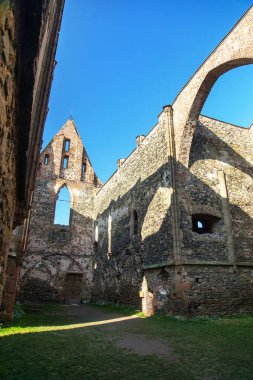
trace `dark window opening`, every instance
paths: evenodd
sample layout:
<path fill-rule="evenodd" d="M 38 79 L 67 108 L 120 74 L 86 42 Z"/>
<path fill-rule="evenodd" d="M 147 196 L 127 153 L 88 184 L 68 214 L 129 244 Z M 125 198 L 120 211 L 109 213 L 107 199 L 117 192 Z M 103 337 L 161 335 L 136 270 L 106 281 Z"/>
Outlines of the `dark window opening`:
<path fill-rule="evenodd" d="M 63 163 L 63 168 L 66 169 L 68 168 L 69 158 L 68 156 L 64 156 Z"/>
<path fill-rule="evenodd" d="M 206 214 L 194 214 L 196 215 L 192 215 L 192 228 L 193 232 L 195 232 L 199 234 L 214 233 L 219 231 L 219 224 L 220 218 L 212 215 Z"/>
<path fill-rule="evenodd" d="M 86 163 L 83 163 L 82 168 L 82 173 L 85 173 L 86 171 Z"/>
<path fill-rule="evenodd" d="M 70 145 L 70 140 L 68 139 L 66 139 L 64 145 L 64 151 L 67 152 L 69 151 Z"/>
<path fill-rule="evenodd" d="M 48 165 L 49 161 L 49 156 L 47 153 L 44 158 L 44 164 L 47 165 Z"/>
<path fill-rule="evenodd" d="M 134 209 L 132 212 L 131 216 L 130 225 L 130 236 L 134 236 L 138 234 L 138 218 L 137 211 Z"/>
<path fill-rule="evenodd" d="M 133 228 L 133 232 L 135 236 L 138 232 L 138 216 L 136 210 L 133 210 L 133 222 L 134 220 Z"/>

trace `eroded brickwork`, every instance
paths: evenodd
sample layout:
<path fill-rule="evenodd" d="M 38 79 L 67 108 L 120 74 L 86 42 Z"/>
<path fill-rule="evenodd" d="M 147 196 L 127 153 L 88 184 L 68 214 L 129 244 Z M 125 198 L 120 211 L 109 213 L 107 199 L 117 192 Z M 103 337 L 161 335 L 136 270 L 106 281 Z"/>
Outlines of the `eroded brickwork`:
<path fill-rule="evenodd" d="M 94 273 L 94 298 L 99 301 L 124 302 L 133 305 L 141 305 L 148 314 L 157 311 L 188 314 L 207 314 L 249 312 L 253 310 L 253 242 L 252 238 L 253 222 L 253 187 L 252 173 L 253 155 L 252 128 L 245 129 L 199 115 L 202 107 L 214 83 L 220 75 L 235 67 L 253 62 L 252 27 L 253 8 L 250 9 L 208 58 L 179 94 L 172 106 L 165 107 L 158 124 L 147 138 L 142 141 L 142 149 L 131 154 L 127 160 L 119 165 L 119 169 L 97 194 L 96 201 L 97 228 L 96 263 Z M 138 212 L 138 233 L 131 237 L 132 209 Z"/>
<path fill-rule="evenodd" d="M 253 6 L 204 63 L 180 93 L 172 106 L 165 106 L 156 125 L 147 136 L 138 136 L 136 149 L 126 159 L 118 159 L 118 169 L 101 189 L 95 187 L 101 184 L 96 177 L 72 122 L 68 123 L 56 136 L 42 154 L 34 200 L 30 237 L 23 279 L 23 296 L 27 299 L 54 299 L 65 300 L 66 290 L 80 283 L 80 278 L 85 279 L 88 291 L 82 293 L 82 298 L 91 298 L 97 302 L 121 303 L 139 307 L 148 315 L 157 312 L 191 315 L 253 312 L 253 181 L 252 176 L 253 154 L 253 128 L 245 129 L 200 115 L 201 109 L 214 83 L 220 75 L 232 68 L 253 62 L 252 22 Z M 73 223 L 70 228 L 59 228 L 52 224 L 57 191 L 65 183 L 72 191 Z M 77 140 L 76 149 L 67 153 L 63 149 L 66 139 Z M 63 169 L 66 154 L 69 160 L 69 168 Z M 83 165 L 86 158 L 85 167 L 87 175 L 83 176 Z"/>
<path fill-rule="evenodd" d="M 25 244 L 26 233 L 21 235 L 17 244 L 16 237 L 14 229 L 28 225 L 29 213 L 32 191 L 35 180 L 35 173 L 45 118 L 47 113 L 47 107 L 54 66 L 54 61 L 63 8 L 65 0 L 43 0 L 39 1 L 25 0 L 2 0 L 0 4 L 0 320 L 11 319 L 18 285 L 18 276 Z M 12 249 L 15 244 L 15 253 Z"/>
<path fill-rule="evenodd" d="M 141 271 L 144 264 L 158 262 L 173 258 L 171 217 L 170 212 L 170 205 L 172 194 L 170 179 L 170 169 L 168 165 L 168 150 L 167 143 L 168 135 L 166 119 L 161 115 L 160 120 L 149 134 L 136 148 L 98 193 L 96 197 L 96 221 L 98 237 L 96 261 L 97 261 L 97 268 L 94 272 L 95 291 L 97 296 L 108 301 L 139 305 L 140 301 L 139 292 L 142 280 Z M 112 221 L 111 232 L 111 252 L 108 251 L 108 221 L 110 216 Z M 134 222 L 132 214 L 135 210 L 137 217 L 137 227 L 135 232 L 131 233 L 131 226 Z"/>
<path fill-rule="evenodd" d="M 97 237 L 96 268 L 94 272 L 94 298 L 100 301 L 119 302 L 140 306 L 139 292 L 153 297 L 154 309 L 158 311 L 210 314 L 212 312 L 235 312 L 240 303 L 240 311 L 248 311 L 253 302 L 252 270 L 246 268 L 252 265 L 252 216 L 253 206 L 250 194 L 253 194 L 252 165 L 252 154 L 253 146 L 250 129 L 246 129 L 201 116 L 193 138 L 188 168 L 184 167 L 180 174 L 184 176 L 184 185 L 178 189 L 180 196 L 181 259 L 177 267 L 173 250 L 172 217 L 173 213 L 172 206 L 173 188 L 171 182 L 171 158 L 168 154 L 167 144 L 168 138 L 166 116 L 162 114 L 159 122 L 143 142 L 129 157 L 98 193 L 96 197 L 97 223 Z M 193 215 L 215 217 L 215 227 L 207 233 L 198 233 L 193 230 Z M 133 209 L 137 211 L 138 219 L 138 233 L 131 237 L 131 214 Z M 108 255 L 108 223 L 111 216 L 111 251 Z M 227 198 L 224 203 L 223 186 L 227 187 Z M 146 292 L 142 289 L 145 272 Z M 225 220 L 228 213 L 230 217 L 230 224 Z M 236 276 L 240 277 L 235 290 Z M 230 292 L 233 296 L 234 303 L 231 299 Z"/>
<path fill-rule="evenodd" d="M 66 300 L 66 275 L 76 273 L 82 277 L 79 299 L 74 294 L 72 299 L 67 301 L 77 302 L 89 299 L 91 291 L 93 250 L 93 220 L 94 196 L 100 182 L 95 174 L 73 121 L 69 120 L 57 134 L 41 154 L 33 203 L 28 245 L 23 268 L 21 298 L 28 300 L 38 301 L 53 300 L 62 301 Z M 63 186 L 67 186 L 71 196 L 71 210 L 69 226 L 54 224 L 55 207 L 59 191 Z M 64 161 L 67 157 L 69 166 L 64 169 Z"/>
<path fill-rule="evenodd" d="M 0 306 L 5 280 L 9 247 L 9 242 L 11 234 L 15 207 L 16 193 L 16 171 L 15 148 L 16 135 L 15 134 L 15 97 L 16 99 L 15 72 L 16 55 L 15 44 L 15 26 L 13 8 L 14 7 L 7 1 L 0 4 L 0 163 L 1 161 L 0 170 L 0 246 Z"/>

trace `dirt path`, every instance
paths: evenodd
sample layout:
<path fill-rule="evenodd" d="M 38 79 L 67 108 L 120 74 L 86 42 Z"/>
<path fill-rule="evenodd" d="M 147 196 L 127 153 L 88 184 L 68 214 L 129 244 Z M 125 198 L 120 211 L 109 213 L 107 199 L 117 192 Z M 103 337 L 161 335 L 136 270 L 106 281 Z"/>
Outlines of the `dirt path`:
<path fill-rule="evenodd" d="M 52 313 L 56 316 L 69 316 L 74 318 L 78 325 L 83 324 L 84 330 L 80 325 L 79 333 L 86 333 L 87 329 L 96 329 L 96 333 L 102 333 L 101 339 L 107 339 L 119 349 L 128 349 L 139 355 L 156 355 L 167 360 L 173 360 L 174 356 L 171 347 L 169 347 L 167 343 L 157 338 L 150 338 L 145 335 L 135 332 L 141 329 L 143 323 L 143 319 L 135 315 L 130 316 L 119 312 L 113 312 L 104 310 L 92 305 L 64 305 L 59 307 L 57 311 Z"/>

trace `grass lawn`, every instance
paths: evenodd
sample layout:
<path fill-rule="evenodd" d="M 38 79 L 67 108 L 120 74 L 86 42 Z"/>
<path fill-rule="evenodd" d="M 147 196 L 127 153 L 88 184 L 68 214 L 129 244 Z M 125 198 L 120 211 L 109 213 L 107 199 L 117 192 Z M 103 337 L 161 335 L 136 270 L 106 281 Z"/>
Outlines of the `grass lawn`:
<path fill-rule="evenodd" d="M 17 319 L 9 326 L 3 326 L 0 330 L 0 379 L 27 379 L 31 380 L 50 379 L 158 379 L 234 379 L 238 380 L 253 379 L 253 316 L 233 318 L 207 319 L 195 319 L 185 320 L 164 316 L 156 316 L 149 318 L 135 318 L 135 312 L 114 307 L 85 305 L 69 308 L 57 305 L 44 305 L 40 314 L 26 314 Z M 146 355 L 138 351 L 145 348 L 145 344 L 152 347 L 152 343 L 168 347 L 169 355 L 155 354 Z M 138 350 L 131 349 L 124 346 L 126 340 L 131 340 Z M 143 343 L 143 348 L 137 346 Z"/>

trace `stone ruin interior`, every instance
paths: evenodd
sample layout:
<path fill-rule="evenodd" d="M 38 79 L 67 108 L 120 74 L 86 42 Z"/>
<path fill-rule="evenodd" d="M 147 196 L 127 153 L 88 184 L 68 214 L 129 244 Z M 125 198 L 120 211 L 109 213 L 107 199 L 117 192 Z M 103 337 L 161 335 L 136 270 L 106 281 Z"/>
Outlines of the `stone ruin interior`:
<path fill-rule="evenodd" d="M 253 153 L 253 126 L 244 128 L 202 115 L 201 110 L 216 80 L 229 70 L 253 63 L 253 7 L 251 7 L 203 63 L 179 93 L 172 104 L 164 106 L 155 125 L 146 136 L 140 135 L 136 137 L 136 147 L 127 158 L 120 158 L 117 163 L 117 169 L 104 185 L 96 175 L 74 121 L 69 119 L 40 154 L 39 152 L 55 62 L 54 60 L 64 1 L 26 2 L 8 1 L 0 16 L 1 44 L 4 48 L 0 72 L 1 82 L 7 81 L 1 90 L 0 134 L 3 138 L 1 162 L 0 202 L 2 223 L 0 238 L 1 254 L 0 269 L 0 318 L 11 318 L 16 297 L 24 302 L 38 302 L 51 301 L 73 303 L 90 301 L 100 303 L 117 303 L 138 307 L 148 316 L 156 312 L 187 315 L 204 315 L 253 312 L 253 180 L 252 175 Z M 59 206 L 64 202 L 65 222 L 57 217 Z M 32 25 L 34 31 L 32 42 L 26 38 Z M 20 25 L 20 17 L 27 21 Z M 21 50 L 26 54 L 19 56 Z"/>

